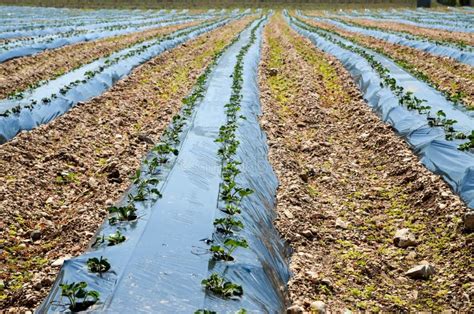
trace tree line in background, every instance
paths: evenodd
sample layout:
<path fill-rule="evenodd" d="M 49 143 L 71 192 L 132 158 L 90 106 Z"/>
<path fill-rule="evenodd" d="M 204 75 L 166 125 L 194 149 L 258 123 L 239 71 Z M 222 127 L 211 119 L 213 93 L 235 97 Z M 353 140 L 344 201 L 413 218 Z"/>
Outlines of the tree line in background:
<path fill-rule="evenodd" d="M 242 0 L 238 1 L 230 0 L 0 0 L 0 4 L 9 5 L 49 6 L 56 7 L 93 8 L 199 8 L 235 8 L 239 7 L 260 8 L 283 8 L 346 9 L 366 7 L 381 7 L 379 8 L 389 7 L 406 6 L 415 7 L 417 0 L 295 0 Z"/>

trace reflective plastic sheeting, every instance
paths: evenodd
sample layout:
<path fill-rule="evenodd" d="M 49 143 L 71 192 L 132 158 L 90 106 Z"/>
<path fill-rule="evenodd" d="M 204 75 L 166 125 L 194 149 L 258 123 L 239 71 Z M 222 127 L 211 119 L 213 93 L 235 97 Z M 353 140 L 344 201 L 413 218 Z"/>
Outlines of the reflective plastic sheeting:
<path fill-rule="evenodd" d="M 41 86 L 31 92 L 22 100 L 0 100 L 0 113 L 10 109 L 18 105 L 23 106 L 33 99 L 39 103 L 31 109 L 24 108 L 17 114 L 11 114 L 6 117 L 0 117 L 0 144 L 8 141 L 21 131 L 30 130 L 40 125 L 48 122 L 68 111 L 74 105 L 100 95 L 111 87 L 115 82 L 131 72 L 134 68 L 167 50 L 171 49 L 184 42 L 224 25 L 233 19 L 224 19 L 205 27 L 200 27 L 188 34 L 165 40 L 148 48 L 144 51 L 121 60 L 111 66 L 106 65 L 106 60 L 126 55 L 129 51 L 150 44 L 153 40 L 142 43 L 115 53 L 107 58 L 103 58 L 81 67 Z M 64 96 L 60 92 L 61 88 L 77 80 L 84 80 L 87 72 L 96 70 L 102 66 L 107 67 L 101 72 L 85 82 L 73 87 Z M 57 98 L 52 98 L 48 104 L 42 104 L 43 97 L 49 97 L 54 93 Z M 184 29 L 173 33 L 178 35 L 188 29 Z"/>
<path fill-rule="evenodd" d="M 318 21 L 331 23 L 336 26 L 349 31 L 359 33 L 392 43 L 417 49 L 439 56 L 448 57 L 463 63 L 474 66 L 474 53 L 466 51 L 450 46 L 432 43 L 428 41 L 423 41 L 412 38 L 408 38 L 408 35 L 401 36 L 389 32 L 385 32 L 378 30 L 366 29 L 366 28 L 354 26 L 330 19 L 313 18 L 305 16 L 306 18 L 310 18 Z"/>
<path fill-rule="evenodd" d="M 258 116 L 260 112 L 259 93 L 256 78 L 259 60 L 263 23 L 256 32 L 257 39 L 244 58 L 243 95 L 241 112 L 247 119 L 238 124 L 237 135 L 241 142 L 235 158 L 242 162 L 237 182 L 256 191 L 241 204 L 244 228 L 237 234 L 247 239 L 250 248 L 236 250 L 233 255 L 235 260 L 231 262 L 213 261 L 205 240 L 213 238 L 214 230 L 213 221 L 221 215 L 218 208 L 221 179 L 221 158 L 216 154 L 221 145 L 215 141 L 219 135 L 219 128 L 227 122 L 225 109 L 232 92 L 232 75 L 240 49 L 249 42 L 252 28 L 257 22 L 242 32 L 238 40 L 224 52 L 208 78 L 205 94 L 182 132 L 178 155 L 172 159 L 169 165 L 159 173 L 161 198 L 153 202 L 137 202 L 139 220 L 122 226 L 121 231 L 128 239 L 119 245 L 92 248 L 84 254 L 68 261 L 64 264 L 49 296 L 38 309 L 38 313 L 51 313 L 67 310 L 67 306 L 60 305 L 60 283 L 86 281 L 89 288 L 101 292 L 100 302 L 88 310 L 107 313 L 192 313 L 200 308 L 220 312 L 233 313 L 243 308 L 250 312 L 277 313 L 286 309 L 286 292 L 284 288 L 289 277 L 287 262 L 288 250 L 273 225 L 276 188 L 279 184 L 267 158 L 268 149 L 265 135 L 259 127 Z M 226 300 L 204 290 L 201 281 L 216 272 L 242 287 L 245 294 L 240 298 Z M 113 268 L 102 277 L 88 272 L 86 266 L 87 258 L 105 256 L 110 262 Z M 106 220 L 97 234 L 111 234 L 117 230 L 117 226 L 110 225 Z M 136 188 L 132 186 L 123 199 Z"/>
<path fill-rule="evenodd" d="M 297 21 L 290 20 L 286 15 L 287 20 L 296 31 L 311 40 L 317 47 L 339 59 L 355 80 L 362 92 L 366 101 L 383 120 L 388 123 L 410 144 L 425 166 L 435 173 L 441 175 L 452 188 L 465 201 L 469 208 L 474 209 L 474 153 L 457 150 L 458 146 L 465 141 L 459 140 L 449 141 L 445 140 L 445 131 L 441 128 L 433 128 L 428 125 L 425 115 L 421 115 L 416 111 L 410 111 L 406 108 L 399 105 L 398 98 L 387 88 L 380 87 L 381 79 L 364 58 L 357 54 L 342 48 L 314 33 L 300 28 Z M 418 80 L 386 58 L 366 49 L 365 51 L 370 53 L 390 71 L 390 76 L 396 79 L 398 84 L 418 97 L 427 101 L 426 105 L 431 106 L 432 113 L 442 109 L 448 118 L 459 121 L 455 126 L 459 131 L 469 132 L 473 129 L 474 123 L 473 113 L 456 106 L 445 99 L 441 94 L 425 83 Z M 350 42 L 332 34 L 329 34 L 346 44 L 356 46 Z"/>

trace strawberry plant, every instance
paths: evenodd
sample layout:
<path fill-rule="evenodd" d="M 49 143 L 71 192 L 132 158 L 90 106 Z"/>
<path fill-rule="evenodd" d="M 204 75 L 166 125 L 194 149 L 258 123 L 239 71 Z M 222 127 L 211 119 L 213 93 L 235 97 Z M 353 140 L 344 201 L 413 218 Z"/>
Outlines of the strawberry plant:
<path fill-rule="evenodd" d="M 213 273 L 208 279 L 204 279 L 201 283 L 205 288 L 206 290 L 210 291 L 216 295 L 227 298 L 234 297 L 238 297 L 243 295 L 243 288 L 239 285 L 233 283 L 229 281 L 227 281 L 216 273 Z"/>
<path fill-rule="evenodd" d="M 217 314 L 217 312 L 211 310 L 203 309 L 199 309 L 194 312 L 194 314 Z M 235 314 L 245 314 L 248 312 L 244 309 L 240 309 L 239 311 L 235 312 Z"/>
<path fill-rule="evenodd" d="M 106 238 L 108 242 L 108 246 L 113 246 L 121 243 L 125 241 L 126 239 L 127 238 L 123 235 L 121 233 L 118 229 L 116 232 L 117 233 L 111 234 Z"/>
<path fill-rule="evenodd" d="M 221 208 L 221 211 L 230 215 L 234 215 L 239 214 L 241 213 L 241 209 L 237 206 L 232 204 L 226 204 L 224 208 Z"/>
<path fill-rule="evenodd" d="M 236 204 L 240 203 L 243 198 L 250 195 L 254 192 L 252 189 L 238 187 L 235 181 L 232 181 L 227 184 L 222 184 L 221 195 L 221 197 L 225 202 L 230 203 L 236 203 Z"/>
<path fill-rule="evenodd" d="M 170 144 L 166 143 L 159 143 L 159 144 L 155 146 L 152 150 L 154 152 L 160 155 L 166 155 L 172 153 L 176 156 L 178 155 L 178 150 L 172 147 Z"/>
<path fill-rule="evenodd" d="M 447 119 L 446 120 L 446 115 L 443 110 L 439 110 L 436 114 L 436 116 L 435 117 L 431 117 L 430 114 L 427 119 L 428 119 L 428 124 L 432 127 L 444 126 L 445 123 Z"/>
<path fill-rule="evenodd" d="M 226 217 L 224 218 L 218 218 L 214 220 L 214 226 L 218 227 L 217 228 L 217 231 L 226 234 L 231 234 L 243 228 L 244 227 L 242 222 L 232 217 Z"/>
<path fill-rule="evenodd" d="M 111 267 L 111 266 L 107 259 L 102 257 L 98 258 L 89 258 L 87 262 L 87 266 L 90 272 L 102 274 L 101 273 L 107 272 Z"/>
<path fill-rule="evenodd" d="M 101 246 L 99 245 L 105 242 L 105 237 L 103 234 L 102 236 L 96 237 L 96 239 L 91 245 L 91 247 L 96 247 Z"/>
<path fill-rule="evenodd" d="M 474 130 L 473 130 L 470 135 L 467 136 L 467 139 L 469 139 L 469 142 L 464 143 L 460 145 L 458 149 L 464 151 L 466 151 L 474 149 Z"/>
<path fill-rule="evenodd" d="M 150 195 L 154 198 L 160 198 L 162 197 L 161 193 L 157 188 L 149 187 L 152 185 L 156 185 L 160 182 L 158 179 L 154 178 L 149 178 L 151 179 L 146 179 L 142 180 L 138 179 L 133 182 L 136 184 L 138 184 L 137 189 L 135 194 L 129 194 L 128 196 L 131 202 L 132 201 L 146 201 Z"/>
<path fill-rule="evenodd" d="M 224 182 L 229 183 L 233 181 L 235 181 L 236 176 L 241 172 L 238 168 L 238 167 L 241 163 L 240 162 L 231 160 L 223 167 L 222 172 L 222 176 L 224 180 Z"/>
<path fill-rule="evenodd" d="M 117 223 L 115 222 L 119 221 L 131 221 L 137 219 L 136 210 L 137 210 L 135 206 L 132 204 L 128 204 L 130 205 L 118 207 L 114 206 L 108 208 L 109 214 L 113 214 L 114 216 L 108 219 L 111 224 Z"/>
<path fill-rule="evenodd" d="M 231 261 L 235 259 L 232 255 L 235 250 L 240 247 L 243 248 L 248 248 L 248 244 L 246 240 L 244 239 L 238 240 L 230 238 L 229 238 L 224 241 L 224 242 L 223 246 L 217 245 L 212 245 L 210 251 L 213 255 L 213 259 L 217 260 Z"/>
<path fill-rule="evenodd" d="M 61 292 L 61 297 L 66 297 L 69 302 L 69 308 L 72 312 L 76 312 L 83 311 L 87 309 L 98 302 L 100 295 L 98 291 L 92 290 L 87 290 L 87 282 L 73 282 L 69 284 L 68 283 L 60 284 Z"/>
<path fill-rule="evenodd" d="M 156 157 L 151 158 L 153 159 L 143 161 L 147 166 L 148 164 L 148 173 L 151 174 L 156 174 L 159 166 L 166 163 L 168 160 L 168 158 L 164 157 L 160 158 Z"/>

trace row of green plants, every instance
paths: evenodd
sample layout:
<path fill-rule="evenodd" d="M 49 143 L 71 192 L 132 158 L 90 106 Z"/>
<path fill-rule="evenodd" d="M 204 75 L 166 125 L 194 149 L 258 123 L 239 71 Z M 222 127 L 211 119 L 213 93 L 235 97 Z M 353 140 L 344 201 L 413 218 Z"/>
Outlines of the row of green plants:
<path fill-rule="evenodd" d="M 71 89 L 85 83 L 104 71 L 106 69 L 116 64 L 121 61 L 142 53 L 152 47 L 158 45 L 164 41 L 172 40 L 176 38 L 183 37 L 199 29 L 220 23 L 225 19 L 220 19 L 220 20 L 202 23 L 196 26 L 189 27 L 183 30 L 180 30 L 168 35 L 160 35 L 151 42 L 131 50 L 125 54 L 113 58 L 109 58 L 112 53 L 104 60 L 104 65 L 100 66 L 95 70 L 86 71 L 83 78 L 73 81 L 59 89 L 59 93 L 62 95 L 66 95 Z M 40 100 L 31 100 L 26 104 L 19 104 L 9 110 L 4 111 L 0 116 L 7 117 L 13 114 L 18 115 L 22 109 L 27 109 L 31 110 L 40 103 L 43 104 L 48 104 L 59 96 L 55 93 L 52 93 L 49 97 L 45 97 Z M 62 75 L 64 73 L 58 73 L 58 75 L 48 80 L 44 80 L 30 85 L 27 90 L 14 92 L 7 97 L 11 100 L 22 100 L 28 92 L 39 87 L 44 85 L 50 81 Z M 139 44 L 147 40 L 146 38 L 130 44 L 129 47 Z M 79 65 L 72 70 L 75 70 L 83 65 Z"/>
<path fill-rule="evenodd" d="M 462 105 L 469 109 L 474 109 L 465 104 L 462 99 L 467 96 L 462 91 L 452 92 L 441 89 L 439 85 L 433 81 L 424 73 L 417 69 L 417 67 L 403 60 L 394 57 L 389 55 L 381 48 L 376 47 L 372 48 L 357 40 L 352 38 L 349 38 L 340 34 L 337 34 L 340 36 L 363 47 L 368 49 L 372 49 L 378 53 L 386 57 L 391 59 L 398 65 L 417 78 L 423 81 L 441 93 L 447 100 L 452 102 L 456 105 Z M 328 30 L 326 31 L 333 32 Z"/>
<path fill-rule="evenodd" d="M 398 65 L 411 74 L 417 78 L 423 81 L 441 93 L 448 101 L 452 102 L 456 105 L 462 105 L 470 110 L 474 109 L 469 105 L 465 104 L 463 100 L 466 96 L 465 92 L 459 91 L 454 92 L 452 91 L 448 91 L 441 89 L 439 85 L 435 82 L 430 79 L 426 74 L 417 69 L 417 67 L 404 60 L 395 57 L 386 53 L 382 48 L 376 47 L 371 47 L 365 44 L 359 40 L 345 36 L 334 31 L 329 29 L 324 29 L 324 31 L 337 35 L 345 39 L 363 47 L 369 49 L 371 49 L 380 54 L 394 61 Z M 337 20 L 343 23 L 350 26 L 350 24 L 342 20 Z M 390 32 L 385 30 L 384 30 L 386 32 Z"/>
<path fill-rule="evenodd" d="M 461 41 L 454 41 L 456 42 L 445 40 L 438 40 L 419 35 L 415 35 L 405 31 L 396 31 L 385 29 L 381 27 L 373 26 L 369 26 L 358 23 L 354 21 L 347 21 L 340 18 L 335 18 L 335 20 L 348 26 L 358 27 L 363 28 L 369 30 L 373 30 L 388 33 L 402 37 L 409 40 L 416 40 L 430 43 L 441 46 L 448 46 L 460 49 L 462 51 L 474 52 L 474 47 L 470 46 L 465 43 Z"/>
<path fill-rule="evenodd" d="M 105 246 L 112 246 L 120 244 L 126 241 L 126 237 L 119 229 L 138 219 L 136 202 L 154 201 L 162 196 L 158 188 L 160 181 L 157 177 L 164 166 L 172 162 L 172 157 L 178 155 L 184 128 L 193 116 L 195 107 L 200 103 L 204 96 L 208 79 L 213 69 L 224 52 L 239 39 L 240 33 L 230 43 L 214 54 L 210 63 L 198 78 L 191 94 L 182 99 L 182 110 L 173 117 L 170 125 L 163 133 L 160 143 L 154 146 L 149 157 L 144 162 L 144 168 L 137 170 L 132 179 L 134 188 L 127 196 L 125 205 L 119 206 L 112 206 L 108 208 L 109 215 L 108 224 L 117 228 L 116 232 L 109 235 L 101 235 L 92 243 L 92 247 L 96 249 Z M 74 312 L 84 310 L 97 303 L 100 299 L 99 291 L 88 290 L 86 281 L 60 284 L 61 296 L 67 298 L 69 309 Z M 87 259 L 86 265 L 89 272 L 98 274 L 100 276 L 111 270 L 112 266 L 106 257 L 101 256 L 100 258 L 94 257 Z M 222 285 L 229 294 L 230 289 L 229 284 L 223 283 Z"/>
<path fill-rule="evenodd" d="M 65 39 L 70 37 L 77 36 L 82 34 L 93 33 L 104 31 L 115 31 L 128 29 L 132 27 L 137 28 L 144 28 L 144 27 L 156 25 L 157 21 L 151 21 L 151 22 L 129 25 L 131 24 L 125 24 L 113 25 L 101 27 L 96 28 L 92 30 L 84 30 L 86 29 L 78 30 L 78 29 L 55 33 L 53 35 L 49 34 L 41 35 L 35 35 L 34 37 L 22 38 L 16 38 L 16 41 L 12 41 L 8 42 L 8 46 L 0 46 L 0 50 L 9 50 L 20 47 L 24 47 L 28 44 L 32 45 L 33 44 L 44 43 L 42 44 L 50 43 L 58 39 Z M 165 22 L 174 21 L 173 20 L 164 20 L 159 22 Z"/>
<path fill-rule="evenodd" d="M 465 16 L 468 18 L 465 14 L 456 14 L 456 17 L 452 16 L 448 16 L 444 13 L 442 17 L 438 16 L 435 16 L 430 13 L 430 16 L 424 15 L 424 16 L 416 14 L 403 14 L 392 12 L 387 19 L 387 15 L 379 14 L 375 14 L 371 13 L 370 16 L 379 19 L 393 21 L 395 18 L 395 22 L 404 23 L 403 21 L 397 21 L 397 19 L 407 20 L 415 22 L 420 24 L 435 25 L 440 25 L 439 21 L 432 20 L 428 21 L 430 19 L 438 19 L 456 21 L 463 21 Z"/>
<path fill-rule="evenodd" d="M 234 253 L 237 249 L 245 249 L 249 247 L 247 240 L 238 234 L 245 226 L 239 216 L 242 211 L 241 201 L 253 193 L 252 189 L 240 186 L 236 181 L 237 176 L 242 172 L 239 168 L 241 162 L 235 157 L 240 143 L 236 134 L 240 120 L 246 120 L 245 116 L 239 114 L 241 107 L 244 61 L 244 57 L 257 38 L 256 32 L 265 19 L 261 19 L 251 30 L 249 42 L 240 49 L 232 76 L 232 90 L 229 102 L 225 105 L 226 123 L 220 127 L 218 139 L 214 140 L 221 145 L 217 153 L 221 160 L 221 174 L 222 180 L 219 190 L 219 208 L 223 216 L 214 220 L 215 231 L 210 251 L 213 262 L 227 263 L 235 260 Z M 215 272 L 201 282 L 206 290 L 221 298 L 228 299 L 241 297 L 244 292 L 242 286 L 226 279 L 221 275 Z M 194 313 L 215 313 L 215 312 L 201 308 Z M 238 313 L 245 313 L 244 308 Z"/>
<path fill-rule="evenodd" d="M 182 15 L 171 16 L 159 21 L 154 21 L 155 17 L 144 17 L 136 19 L 132 19 L 131 21 L 138 22 L 142 21 L 141 23 L 131 24 L 122 24 L 122 23 L 103 26 L 99 24 L 108 23 L 112 20 L 110 19 L 104 19 L 94 20 L 94 24 L 99 26 L 92 29 L 77 29 L 90 24 L 90 22 L 85 22 L 69 24 L 67 23 L 60 25 L 32 25 L 34 26 L 16 28 L 15 31 L 25 31 L 49 29 L 51 28 L 72 26 L 76 29 L 51 34 L 49 33 L 41 35 L 35 35 L 32 37 L 16 37 L 4 40 L 0 46 L 0 50 L 7 50 L 23 46 L 28 43 L 32 44 L 39 43 L 49 43 L 56 39 L 61 39 L 88 33 L 93 33 L 103 31 L 112 31 L 128 29 L 132 27 L 137 28 L 141 28 L 155 25 L 159 23 L 178 21 L 183 21 L 197 18 L 201 15 L 189 15 L 186 14 Z"/>
<path fill-rule="evenodd" d="M 429 127 L 442 127 L 445 132 L 445 136 L 446 140 L 451 141 L 457 139 L 461 140 L 468 139 L 469 141 L 458 146 L 458 150 L 466 151 L 474 148 L 474 129 L 470 134 L 466 134 L 455 129 L 456 120 L 447 118 L 446 114 L 441 109 L 432 115 L 431 111 L 431 107 L 423 104 L 427 101 L 417 98 L 411 91 L 405 91 L 403 87 L 397 84 L 397 80 L 389 75 L 390 71 L 374 58 L 374 56 L 368 53 L 363 49 L 355 46 L 349 45 L 331 36 L 332 32 L 321 29 L 310 25 L 296 18 L 290 17 L 299 27 L 308 31 L 313 32 L 344 49 L 351 51 L 365 58 L 372 68 L 377 72 L 381 79 L 380 87 L 387 87 L 399 98 L 399 104 L 410 110 L 417 110 L 419 114 L 425 114 Z"/>

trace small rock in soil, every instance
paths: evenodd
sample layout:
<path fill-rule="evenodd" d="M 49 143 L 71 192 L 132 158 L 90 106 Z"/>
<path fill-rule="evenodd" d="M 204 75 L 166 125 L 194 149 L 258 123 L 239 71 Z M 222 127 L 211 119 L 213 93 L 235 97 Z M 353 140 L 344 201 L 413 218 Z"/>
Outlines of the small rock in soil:
<path fill-rule="evenodd" d="M 278 74 L 278 69 L 274 68 L 269 68 L 268 71 L 268 75 L 270 76 L 274 76 Z"/>
<path fill-rule="evenodd" d="M 53 282 L 51 278 L 46 277 L 42 279 L 41 282 L 41 283 L 43 287 L 47 287 L 51 285 L 52 285 Z"/>
<path fill-rule="evenodd" d="M 40 240 L 40 239 L 42 235 L 41 231 L 39 230 L 33 230 L 30 235 L 30 236 L 33 242 L 34 241 Z"/>
<path fill-rule="evenodd" d="M 138 136 L 138 140 L 142 142 L 148 143 L 149 144 L 154 145 L 154 142 L 152 138 L 146 134 L 139 134 Z"/>
<path fill-rule="evenodd" d="M 339 218 L 337 218 L 335 223 L 336 227 L 338 227 L 342 229 L 347 229 L 348 227 L 348 223 Z"/>
<path fill-rule="evenodd" d="M 331 290 L 333 290 L 333 284 L 331 280 L 327 278 L 324 278 L 320 280 L 320 284 L 325 285 L 327 287 Z"/>
<path fill-rule="evenodd" d="M 429 279 L 435 272 L 435 271 L 434 267 L 427 262 L 422 262 L 421 264 L 414 267 L 409 270 L 405 273 L 406 275 L 407 276 L 413 279 Z"/>
<path fill-rule="evenodd" d="M 294 217 L 294 216 L 288 209 L 284 209 L 283 211 L 286 217 L 290 219 L 293 219 Z"/>
<path fill-rule="evenodd" d="M 316 313 L 321 314 L 326 313 L 326 306 L 324 302 L 320 301 L 315 301 L 310 304 L 311 313 Z"/>
<path fill-rule="evenodd" d="M 96 188 L 98 186 L 98 182 L 97 181 L 94 177 L 90 177 L 88 181 L 89 186 L 92 188 Z"/>
<path fill-rule="evenodd" d="M 464 227 L 468 230 L 474 230 L 474 211 L 469 211 L 469 212 L 465 214 L 464 219 Z"/>
<path fill-rule="evenodd" d="M 121 183 L 122 181 L 122 179 L 120 177 L 120 173 L 118 169 L 115 168 L 111 170 L 111 171 L 108 175 L 108 181 L 112 183 Z"/>
<path fill-rule="evenodd" d="M 301 172 L 303 173 L 299 173 L 301 174 L 299 175 L 302 180 L 306 183 L 308 182 L 309 178 L 308 174 L 306 173 L 308 172 Z"/>
<path fill-rule="evenodd" d="M 408 254 L 406 258 L 410 260 L 414 260 L 415 259 L 417 255 L 416 252 L 413 251 L 409 253 Z"/>
<path fill-rule="evenodd" d="M 297 305 L 292 305 L 291 307 L 287 308 L 287 314 L 297 314 L 304 313 L 304 309 L 301 306 Z"/>
<path fill-rule="evenodd" d="M 309 239 L 311 239 L 313 236 L 312 232 L 309 230 L 304 230 L 301 234 L 305 237 Z"/>
<path fill-rule="evenodd" d="M 412 232 L 407 228 L 403 228 L 396 231 L 393 241 L 395 246 L 402 248 L 406 248 L 410 246 L 416 246 L 416 239 Z"/>
<path fill-rule="evenodd" d="M 54 262 L 50 265 L 54 267 L 61 266 L 63 265 L 64 261 L 69 259 L 72 257 L 69 255 L 67 255 L 65 256 L 54 261 Z"/>

